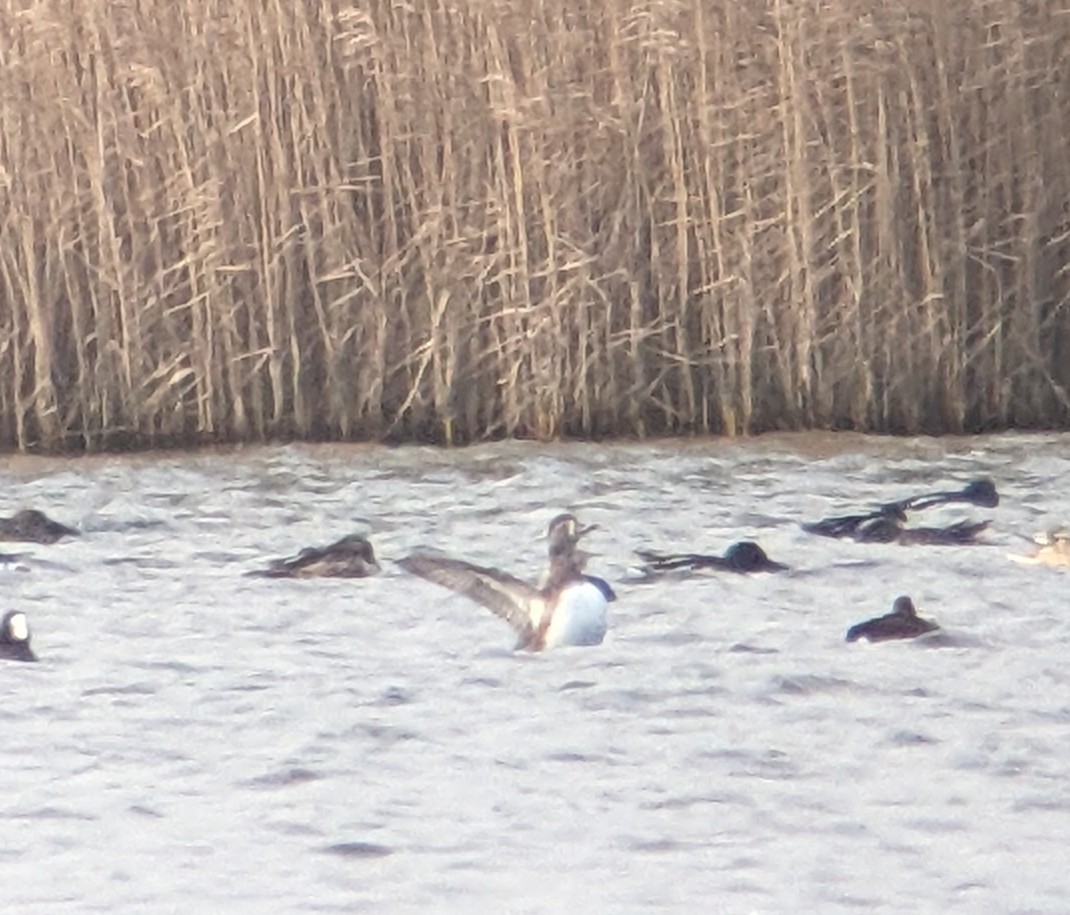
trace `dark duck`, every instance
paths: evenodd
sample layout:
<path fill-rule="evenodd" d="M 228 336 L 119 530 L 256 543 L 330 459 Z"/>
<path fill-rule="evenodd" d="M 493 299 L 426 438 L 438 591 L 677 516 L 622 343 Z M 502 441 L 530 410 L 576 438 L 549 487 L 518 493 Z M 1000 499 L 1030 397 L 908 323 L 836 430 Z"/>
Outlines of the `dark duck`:
<path fill-rule="evenodd" d="M 871 642 L 877 642 L 900 639 L 911 639 L 940 628 L 935 622 L 919 617 L 912 599 L 904 595 L 896 598 L 891 613 L 854 625 L 846 632 L 846 641 L 851 642 L 865 639 Z"/>
<path fill-rule="evenodd" d="M 689 571 L 708 569 L 727 571 L 742 574 L 758 572 L 775 572 L 787 569 L 786 565 L 771 560 L 759 544 L 752 541 L 740 541 L 731 545 L 723 556 L 693 553 L 665 554 L 647 550 L 636 550 L 636 554 L 645 562 L 644 573 L 651 574 L 684 570 Z"/>
<path fill-rule="evenodd" d="M 907 513 L 939 505 L 961 502 L 986 507 L 995 507 L 1000 501 L 992 480 L 982 478 L 974 480 L 961 489 L 924 494 L 884 504 L 866 513 L 837 516 L 802 525 L 804 530 L 821 536 L 852 539 L 858 542 L 947 545 L 963 545 L 975 543 L 979 534 L 987 528 L 989 522 L 959 522 L 943 527 L 906 527 Z"/>
<path fill-rule="evenodd" d="M 34 509 L 25 509 L 8 518 L 0 518 L 0 540 L 7 541 L 32 542 L 43 544 L 52 544 L 64 537 L 79 536 L 78 531 L 51 519 L 42 512 Z"/>
<path fill-rule="evenodd" d="M 904 545 L 967 545 L 976 543 L 978 537 L 989 525 L 990 521 L 972 522 L 959 521 L 944 527 L 905 527 L 901 521 L 895 518 L 886 516 L 872 519 L 860 525 L 851 538 L 858 542 L 873 543 L 898 543 Z"/>

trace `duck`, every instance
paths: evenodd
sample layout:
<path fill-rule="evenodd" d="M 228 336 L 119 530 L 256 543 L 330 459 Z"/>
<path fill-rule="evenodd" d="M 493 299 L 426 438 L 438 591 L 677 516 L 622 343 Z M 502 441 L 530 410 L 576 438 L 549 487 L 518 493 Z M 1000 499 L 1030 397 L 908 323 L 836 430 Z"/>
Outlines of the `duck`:
<path fill-rule="evenodd" d="M 965 502 L 983 507 L 994 507 L 999 505 L 999 496 L 993 481 L 988 478 L 976 478 L 961 489 L 924 494 L 880 505 L 870 512 L 833 517 L 801 525 L 807 532 L 827 537 L 856 539 L 861 542 L 942 543 L 972 542 L 983 526 L 970 531 L 971 525 L 960 523 L 947 528 L 919 528 L 914 531 L 924 532 L 916 536 L 900 526 L 907 522 L 907 512 L 954 502 Z"/>
<path fill-rule="evenodd" d="M 549 566 L 535 586 L 498 569 L 428 553 L 415 553 L 399 560 L 398 565 L 404 570 L 469 598 L 489 609 L 512 627 L 519 637 L 514 650 L 538 651 L 564 646 L 592 646 L 601 644 L 607 631 L 607 605 L 617 597 L 606 580 L 583 573 L 590 554 L 578 548 L 578 540 L 597 525 L 581 526 L 573 513 L 562 513 L 553 518 L 547 529 Z"/>
<path fill-rule="evenodd" d="M 956 502 L 963 502 L 982 507 L 993 508 L 999 505 L 999 495 L 994 483 L 990 478 L 976 478 L 959 490 L 946 491 L 916 496 L 887 505 L 888 508 L 898 508 L 903 511 L 918 510 L 938 505 Z"/>
<path fill-rule="evenodd" d="M 0 540 L 34 542 L 41 544 L 51 544 L 66 536 L 80 536 L 78 531 L 51 519 L 41 511 L 33 509 L 25 509 L 8 518 L 0 518 Z"/>
<path fill-rule="evenodd" d="M 774 572 L 786 570 L 788 566 L 771 560 L 759 544 L 752 541 L 740 541 L 731 545 L 723 556 L 699 554 L 662 554 L 646 550 L 636 550 L 636 554 L 647 564 L 646 571 L 650 573 L 663 572 L 685 569 L 690 571 L 709 568 L 729 571 L 741 574 L 756 572 Z"/>
<path fill-rule="evenodd" d="M 914 603 L 909 596 L 901 595 L 895 599 L 891 612 L 881 617 L 871 619 L 850 627 L 846 634 L 846 642 L 852 642 L 864 639 L 873 642 L 915 638 L 926 633 L 941 629 L 935 622 L 918 616 Z"/>
<path fill-rule="evenodd" d="M 30 631 L 25 613 L 15 610 L 6 613 L 0 623 L 0 659 L 34 662 L 38 660 L 30 645 Z"/>
<path fill-rule="evenodd" d="M 861 527 L 874 522 L 891 522 L 905 523 L 907 519 L 905 511 L 892 502 L 867 513 L 831 517 L 820 521 L 803 523 L 801 527 L 809 533 L 832 538 L 856 538 Z"/>
<path fill-rule="evenodd" d="M 1010 559 L 1021 564 L 1030 565 L 1070 566 L 1070 529 L 1061 529 L 1048 532 L 1042 532 L 1034 535 L 1033 540 L 1037 544 L 1037 548 L 1032 555 L 1008 554 Z"/>
<path fill-rule="evenodd" d="M 380 568 L 371 543 L 364 535 L 351 534 L 325 547 L 311 547 L 303 549 L 294 557 L 272 560 L 267 569 L 250 572 L 251 576 L 277 578 L 308 578 L 317 577 L 362 578 L 378 573 Z"/>
<path fill-rule="evenodd" d="M 851 538 L 858 542 L 871 543 L 898 543 L 902 545 L 966 545 L 975 544 L 979 535 L 988 527 L 990 521 L 972 522 L 959 521 L 944 527 L 925 527 L 909 528 L 903 527 L 901 522 L 890 516 L 884 516 L 868 521 L 857 528 Z"/>

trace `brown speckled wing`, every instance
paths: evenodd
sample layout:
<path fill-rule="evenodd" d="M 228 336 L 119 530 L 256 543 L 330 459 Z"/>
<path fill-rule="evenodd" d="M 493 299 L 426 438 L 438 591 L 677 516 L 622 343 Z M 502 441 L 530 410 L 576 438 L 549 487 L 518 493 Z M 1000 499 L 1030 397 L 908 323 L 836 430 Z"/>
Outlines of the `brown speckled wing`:
<path fill-rule="evenodd" d="M 534 627 L 531 615 L 531 604 L 541 599 L 539 591 L 530 584 L 500 571 L 459 560 L 419 554 L 415 554 L 397 561 L 399 565 L 407 571 L 469 598 L 486 607 L 503 619 L 519 634 L 522 643 L 534 636 Z"/>

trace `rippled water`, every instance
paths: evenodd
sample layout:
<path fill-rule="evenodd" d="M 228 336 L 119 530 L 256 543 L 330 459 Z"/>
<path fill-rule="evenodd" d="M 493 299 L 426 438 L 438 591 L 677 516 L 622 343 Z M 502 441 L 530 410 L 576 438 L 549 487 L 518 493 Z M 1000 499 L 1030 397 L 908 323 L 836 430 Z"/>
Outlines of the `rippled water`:
<path fill-rule="evenodd" d="M 94 912 L 1066 912 L 1070 895 L 1065 852 L 1070 839 L 1070 570 L 1022 567 L 1007 561 L 1035 530 L 1070 521 L 1070 436 L 891 441 L 840 436 L 628 445 L 498 445 L 465 450 L 305 447 L 57 461 L 0 460 L 0 515 L 31 505 L 83 530 L 83 538 L 51 546 L 0 546 L 28 556 L 0 566 L 1 607 L 27 610 L 41 664 L 0 664 L 3 727 L 0 872 L 5 912 Z M 590 567 L 616 585 L 610 632 L 602 647 L 514 655 L 512 632 L 489 612 L 398 570 L 389 560 L 429 545 L 534 578 L 545 562 L 539 537 L 551 516 L 566 507 L 603 527 L 589 541 L 601 555 Z M 954 548 L 860 545 L 807 536 L 797 522 L 982 476 L 992 475 L 1004 499 L 997 510 L 947 510 L 936 519 L 994 516 L 985 546 Z M 712 573 L 653 585 L 627 582 L 634 547 L 717 551 L 748 536 L 794 571 L 748 578 Z M 269 560 L 365 527 L 369 529 L 385 571 L 368 581 L 280 581 L 242 577 Z M 884 612 L 901 592 L 951 633 L 944 643 L 844 644 L 848 625 Z"/>

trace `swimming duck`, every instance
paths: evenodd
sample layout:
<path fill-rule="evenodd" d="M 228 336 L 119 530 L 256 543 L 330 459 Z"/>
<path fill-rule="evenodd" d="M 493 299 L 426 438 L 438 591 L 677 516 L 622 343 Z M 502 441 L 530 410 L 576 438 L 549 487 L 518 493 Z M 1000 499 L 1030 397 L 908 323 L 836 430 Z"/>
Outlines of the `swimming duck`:
<path fill-rule="evenodd" d="M 1032 565 L 1070 566 L 1070 530 L 1064 529 L 1048 532 L 1037 533 L 1033 538 L 1038 547 L 1032 555 L 1008 554 L 1010 559 L 1021 564 Z"/>
<path fill-rule="evenodd" d="M 407 571 L 470 598 L 488 608 L 507 622 L 519 634 L 516 648 L 534 651 L 566 645 L 585 646 L 601 644 L 607 629 L 607 603 L 616 599 L 612 588 L 604 580 L 582 573 L 590 554 L 576 548 L 580 538 L 595 526 L 581 527 L 573 514 L 560 514 L 552 520 L 547 530 L 549 566 L 537 587 L 497 569 L 481 566 L 461 560 L 417 553 L 400 560 L 398 564 Z"/>
<path fill-rule="evenodd" d="M 917 496 L 886 505 L 885 508 L 897 508 L 903 511 L 918 510 L 937 505 L 955 502 L 964 502 L 982 507 L 996 507 L 999 503 L 999 496 L 993 481 L 987 478 L 978 478 L 971 481 L 960 490 L 947 491 Z"/>
<path fill-rule="evenodd" d="M 363 535 L 351 534 L 325 547 L 312 547 L 303 549 L 294 557 L 272 560 L 266 570 L 255 571 L 248 574 L 259 577 L 286 578 L 336 577 L 343 578 L 354 578 L 367 577 L 381 571 L 371 544 Z"/>
<path fill-rule="evenodd" d="M 838 538 L 846 537 L 864 542 L 943 543 L 957 543 L 972 542 L 981 527 L 969 533 L 969 525 L 959 523 L 948 528 L 922 528 L 913 530 L 920 532 L 916 537 L 907 529 L 899 528 L 900 533 L 896 534 L 897 523 L 906 523 L 907 512 L 953 502 L 965 502 L 983 507 L 996 507 L 999 503 L 999 497 L 992 479 L 979 478 L 972 481 L 960 490 L 945 491 L 919 495 L 881 505 L 867 513 L 839 516 L 812 523 L 805 523 L 801 526 L 808 532 L 823 536 Z"/>
<path fill-rule="evenodd" d="M 897 597 L 889 614 L 854 625 L 847 632 L 845 641 L 852 642 L 863 639 L 875 642 L 898 639 L 911 639 L 940 628 L 935 622 L 919 617 L 912 599 L 906 595 Z"/>
<path fill-rule="evenodd" d="M 788 569 L 786 565 L 770 560 L 760 545 L 752 541 L 741 541 L 731 545 L 723 556 L 696 554 L 662 554 L 645 550 L 636 550 L 636 554 L 647 563 L 647 570 L 651 572 L 664 572 L 682 569 L 695 570 L 710 568 L 730 571 L 742 574 L 754 572 L 774 572 Z"/>
<path fill-rule="evenodd" d="M 945 527 L 928 527 L 906 528 L 895 518 L 885 516 L 876 518 L 859 526 L 852 536 L 855 541 L 870 543 L 889 543 L 896 542 L 902 545 L 967 545 L 976 543 L 978 535 L 988 527 L 990 521 L 970 522 L 960 521 Z"/>
<path fill-rule="evenodd" d="M 42 544 L 51 544 L 66 536 L 78 536 L 79 532 L 47 517 L 43 512 L 32 509 L 25 509 L 8 518 L 0 518 L 0 540 L 36 542 Z"/>
<path fill-rule="evenodd" d="M 800 526 L 807 532 L 826 537 L 859 539 L 859 529 L 871 524 L 882 525 L 889 523 L 902 523 L 906 521 L 906 512 L 892 502 L 869 513 L 831 517 L 818 522 L 804 523 Z"/>
<path fill-rule="evenodd" d="M 20 611 L 8 611 L 0 622 L 0 659 L 5 659 L 32 662 L 36 662 L 37 658 L 30 647 L 30 633 L 26 615 Z"/>

